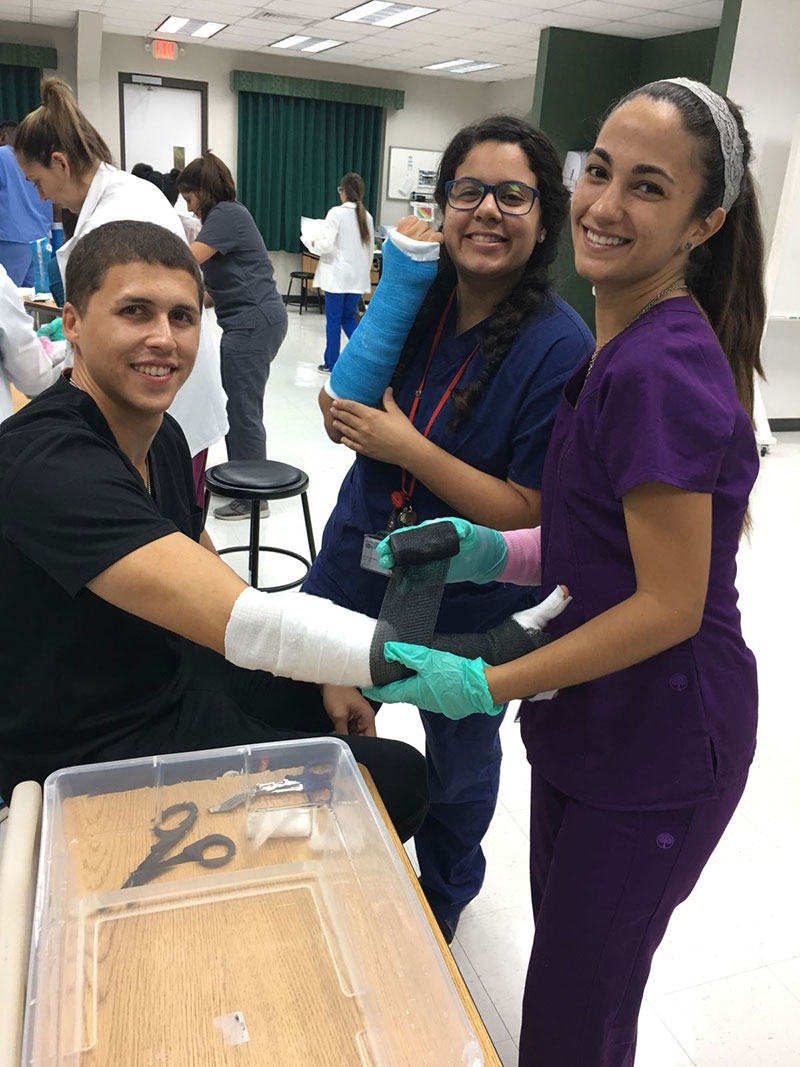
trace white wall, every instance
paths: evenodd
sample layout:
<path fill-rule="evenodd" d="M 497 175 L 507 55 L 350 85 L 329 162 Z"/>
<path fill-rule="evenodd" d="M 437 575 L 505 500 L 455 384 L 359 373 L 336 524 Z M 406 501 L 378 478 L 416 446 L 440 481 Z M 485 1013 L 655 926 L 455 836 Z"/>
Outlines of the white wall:
<path fill-rule="evenodd" d="M 728 91 L 730 96 L 743 107 L 756 154 L 755 172 L 761 189 L 763 215 L 768 248 L 771 239 L 789 155 L 793 127 L 800 110 L 800 63 L 797 58 L 800 39 L 800 0 L 770 0 L 766 6 L 762 0 L 742 0 Z M 800 321 L 787 324 L 770 324 L 766 335 L 763 356 L 768 382 L 762 391 L 769 418 L 800 418 Z M 797 256 L 796 245 L 788 253 Z"/>

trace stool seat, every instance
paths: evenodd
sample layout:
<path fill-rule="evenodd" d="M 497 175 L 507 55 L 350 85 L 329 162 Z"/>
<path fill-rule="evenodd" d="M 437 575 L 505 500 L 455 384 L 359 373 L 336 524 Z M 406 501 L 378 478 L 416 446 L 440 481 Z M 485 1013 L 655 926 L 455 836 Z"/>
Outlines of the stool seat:
<path fill-rule="evenodd" d="M 204 519 L 208 512 L 212 492 L 226 498 L 250 501 L 250 544 L 224 547 L 218 551 L 219 555 L 236 552 L 248 552 L 250 585 L 268 592 L 284 591 L 302 584 L 316 555 L 310 512 L 306 492 L 309 482 L 307 474 L 295 466 L 272 460 L 234 460 L 209 468 L 205 473 L 205 496 Z M 260 544 L 260 502 L 283 499 L 300 495 L 309 549 L 310 560 L 293 550 Z M 261 552 L 274 553 L 295 559 L 303 565 L 304 571 L 300 578 L 282 585 L 263 587 L 258 586 L 259 557 Z"/>
<path fill-rule="evenodd" d="M 292 285 L 295 279 L 300 283 L 299 308 L 300 315 L 308 306 L 309 289 L 311 288 L 315 275 L 314 271 L 295 270 L 289 272 L 289 284 L 286 294 L 283 298 L 284 304 L 288 305 L 291 300 Z M 318 289 L 318 308 L 321 315 L 323 312 L 323 302 L 321 293 Z"/>
<path fill-rule="evenodd" d="M 242 499 L 280 499 L 284 496 L 299 495 L 308 484 L 308 477 L 303 471 L 291 465 L 271 460 L 234 460 L 209 468 L 205 474 L 207 488 L 220 495 L 238 497 Z"/>

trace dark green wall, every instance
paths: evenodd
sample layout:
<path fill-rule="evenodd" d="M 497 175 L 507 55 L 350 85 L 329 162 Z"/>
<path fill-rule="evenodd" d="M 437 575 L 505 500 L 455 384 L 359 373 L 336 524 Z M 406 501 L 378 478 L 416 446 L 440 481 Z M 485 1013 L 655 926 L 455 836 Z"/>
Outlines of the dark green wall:
<path fill-rule="evenodd" d="M 725 60 L 719 53 L 727 47 L 728 34 L 725 19 L 729 6 L 735 5 L 737 19 L 740 0 L 727 0 L 722 27 L 644 40 L 588 33 L 552 27 L 545 29 L 541 34 L 531 121 L 549 135 L 562 155 L 568 150 L 586 150 L 591 147 L 602 118 L 612 103 L 635 87 L 663 77 L 680 76 L 692 77 L 707 83 L 722 76 Z M 593 302 L 590 285 L 575 273 L 570 236 L 566 233 L 556 265 L 556 283 L 559 293 L 593 327 Z M 731 67 L 728 54 L 727 70 Z"/>
<path fill-rule="evenodd" d="M 651 81 L 676 76 L 689 77 L 709 84 L 711 80 L 719 32 L 716 27 L 708 29 L 649 39 L 641 41 L 641 60 L 639 70 L 639 84 L 646 84 Z"/>

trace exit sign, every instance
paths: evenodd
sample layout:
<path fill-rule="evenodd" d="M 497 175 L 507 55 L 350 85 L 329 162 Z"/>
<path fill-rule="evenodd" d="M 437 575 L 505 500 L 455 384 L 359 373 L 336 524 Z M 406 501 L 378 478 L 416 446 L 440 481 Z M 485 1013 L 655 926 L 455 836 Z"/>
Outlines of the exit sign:
<path fill-rule="evenodd" d="M 155 59 L 176 60 L 178 55 L 178 46 L 177 42 L 164 40 L 153 40 L 153 55 Z"/>

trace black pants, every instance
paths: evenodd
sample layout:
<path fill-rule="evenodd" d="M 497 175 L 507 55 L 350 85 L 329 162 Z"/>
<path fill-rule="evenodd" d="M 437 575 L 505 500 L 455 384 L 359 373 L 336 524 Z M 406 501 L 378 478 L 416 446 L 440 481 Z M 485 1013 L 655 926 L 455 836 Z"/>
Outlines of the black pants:
<path fill-rule="evenodd" d="M 178 706 L 157 721 L 145 724 L 139 731 L 93 753 L 93 762 L 303 738 L 331 734 L 333 726 L 325 711 L 318 686 L 277 677 L 265 672 L 245 670 L 229 664 L 222 656 L 195 645 L 195 659 L 190 682 Z M 421 825 L 429 805 L 425 757 L 405 743 L 380 738 L 336 735 L 349 746 L 356 760 L 369 770 L 400 838 L 407 841 Z"/>

